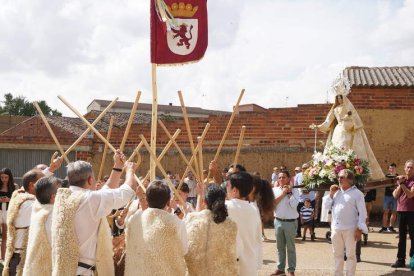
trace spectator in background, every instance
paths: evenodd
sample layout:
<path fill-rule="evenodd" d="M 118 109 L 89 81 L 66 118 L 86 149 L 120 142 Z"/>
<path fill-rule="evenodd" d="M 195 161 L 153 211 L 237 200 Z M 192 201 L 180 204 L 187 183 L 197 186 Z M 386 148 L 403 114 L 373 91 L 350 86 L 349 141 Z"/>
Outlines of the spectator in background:
<path fill-rule="evenodd" d="M 274 186 L 278 179 L 278 176 L 279 170 L 277 166 L 276 166 L 273 168 L 273 172 L 271 176 L 271 182 L 272 186 Z"/>
<path fill-rule="evenodd" d="M 314 210 L 314 216 L 313 214 L 311 237 L 313 239 L 315 239 L 314 228 L 314 219 L 316 219 L 315 205 L 315 201 L 316 195 L 315 191 L 310 191 L 307 189 L 305 189 L 301 188 L 303 189 L 298 189 L 299 191 L 299 203 L 297 209 L 298 214 L 304 205 L 305 199 L 309 199 L 311 203 L 311 206 Z M 294 186 L 299 186 L 303 184 L 303 172 L 306 171 L 309 167 L 308 163 L 304 163 L 301 168 L 297 167 L 294 172 L 298 171 L 296 174 L 295 179 Z M 301 237 L 301 226 L 302 228 L 300 217 L 298 220 L 298 226 L 297 233 L 296 237 L 299 238 Z"/>
<path fill-rule="evenodd" d="M 385 231 L 388 232 L 396 232 L 394 228 L 394 225 L 396 221 L 397 215 L 397 201 L 393 196 L 393 191 L 396 187 L 386 187 L 385 190 L 383 208 L 384 211 L 383 216 L 382 223 L 382 227 L 379 231 L 379 233 L 381 233 Z M 391 163 L 388 168 L 388 172 L 385 176 L 389 178 L 394 178 L 398 176 L 396 170 L 396 165 L 395 163 Z M 389 221 L 389 225 L 388 222 L 389 213 L 391 213 L 391 214 Z"/>
<path fill-rule="evenodd" d="M 1 207 L 0 210 L 1 236 L 2 243 L 1 244 L 1 260 L 4 260 L 5 256 L 7 236 L 7 212 L 9 205 L 10 200 L 15 189 L 18 189 L 18 185 L 14 183 L 14 179 L 11 170 L 7 168 L 3 168 L 0 172 L 0 203 Z"/>
<path fill-rule="evenodd" d="M 300 210 L 300 217 L 301 225 L 303 225 L 303 234 L 302 241 L 305 241 L 306 237 L 307 230 L 311 231 L 310 232 L 311 240 L 314 241 L 313 225 L 314 215 L 314 209 L 312 208 L 310 199 L 305 199 L 304 201 L 304 205 Z"/>
<path fill-rule="evenodd" d="M 406 248 L 407 236 L 407 228 L 408 226 L 408 231 L 411 242 L 409 256 L 412 257 L 414 253 L 414 160 L 406 161 L 404 170 L 406 175 L 398 176 L 397 181 L 398 187 L 394 190 L 393 195 L 397 200 L 397 211 L 400 217 L 399 224 L 399 239 L 397 257 L 397 261 L 391 265 L 394 268 L 405 267 Z"/>
<path fill-rule="evenodd" d="M 195 179 L 192 171 L 190 171 L 187 173 L 187 177 L 183 180 L 185 181 L 183 182 L 187 184 L 189 188 L 189 192 L 188 196 L 187 201 L 192 204 L 193 208 L 195 208 L 197 203 L 197 182 Z"/>
<path fill-rule="evenodd" d="M 366 220 L 367 227 L 369 227 L 370 221 L 370 216 L 372 209 L 373 203 L 376 199 L 376 189 L 371 189 L 366 193 L 364 198 L 367 212 L 367 222 Z"/>

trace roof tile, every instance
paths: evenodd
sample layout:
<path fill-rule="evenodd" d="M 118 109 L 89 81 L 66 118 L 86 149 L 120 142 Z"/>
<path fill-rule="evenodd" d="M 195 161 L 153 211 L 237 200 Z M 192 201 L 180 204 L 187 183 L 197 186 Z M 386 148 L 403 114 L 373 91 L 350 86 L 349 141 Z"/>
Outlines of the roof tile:
<path fill-rule="evenodd" d="M 414 66 L 386 67 L 366 67 L 352 66 L 344 69 L 344 76 L 348 78 L 352 87 L 358 86 L 359 87 L 414 87 Z"/>

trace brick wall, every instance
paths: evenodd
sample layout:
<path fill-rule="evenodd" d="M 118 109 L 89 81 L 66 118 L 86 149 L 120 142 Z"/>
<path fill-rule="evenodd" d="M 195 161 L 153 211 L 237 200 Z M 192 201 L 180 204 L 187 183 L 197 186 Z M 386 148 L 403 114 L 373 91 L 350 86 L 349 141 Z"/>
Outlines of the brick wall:
<path fill-rule="evenodd" d="M 314 146 L 314 131 L 308 128 L 311 123 L 322 123 L 332 104 L 308 104 L 290 108 L 272 108 L 260 113 L 250 112 L 242 112 L 236 116 L 220 156 L 219 163 L 221 167 L 228 166 L 233 160 L 242 124 L 247 127 L 245 135 L 243 149 L 239 161 L 251 171 L 258 171 L 265 177 L 269 177 L 273 166 L 287 165 L 291 169 L 311 159 Z M 373 150 L 381 166 L 385 169 L 389 162 L 397 162 L 400 174 L 405 160 L 413 157 L 414 148 L 411 141 L 414 136 L 414 127 L 412 120 L 414 113 L 414 89 L 384 89 L 354 88 L 349 98 L 356 108 L 365 126 L 365 130 Z M 212 159 L 231 115 L 220 115 L 207 118 L 190 118 L 190 124 L 195 144 L 197 142 L 196 137 L 200 136 L 207 122 L 211 125 L 204 144 L 204 167 Z M 0 146 L 5 143 L 24 144 L 53 144 L 53 141 L 40 118 L 35 117 L 0 136 Z M 85 139 L 81 145 L 90 147 L 91 151 L 77 151 L 77 158 L 91 161 L 97 171 L 102 157 L 103 143 L 94 136 L 90 139 Z M 176 140 L 188 157 L 190 153 L 189 144 L 184 122 L 180 118 L 163 122 L 172 135 L 178 127 L 183 131 Z M 142 133 L 149 141 L 150 137 L 150 123 L 133 125 L 126 146 L 126 152 L 130 153 L 140 141 L 138 135 Z M 163 160 L 165 168 L 179 173 L 183 172 L 185 165 L 176 151 L 171 150 Z M 78 138 L 74 135 L 59 128 L 52 127 L 62 145 L 70 145 Z M 124 134 L 124 129 L 115 128 L 112 132 L 111 143 L 118 148 Z M 160 127 L 158 127 L 157 141 L 159 153 L 169 140 Z M 143 149 L 142 153 L 143 161 L 139 173 L 144 174 L 149 167 L 148 156 Z M 318 148 L 322 149 L 326 136 L 318 131 Z M 110 157 L 105 164 L 105 173 L 109 173 L 112 166 Z M 382 197 L 379 192 L 379 202 Z"/>

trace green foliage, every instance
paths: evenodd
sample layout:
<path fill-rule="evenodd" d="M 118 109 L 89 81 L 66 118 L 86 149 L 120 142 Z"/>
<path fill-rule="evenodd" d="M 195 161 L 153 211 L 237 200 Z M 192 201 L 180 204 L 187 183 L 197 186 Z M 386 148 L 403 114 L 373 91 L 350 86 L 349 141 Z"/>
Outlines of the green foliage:
<path fill-rule="evenodd" d="M 13 97 L 12 93 L 8 93 L 4 95 L 4 99 L 0 105 L 0 115 L 4 115 L 27 116 L 33 116 L 37 114 L 36 109 L 33 104 L 33 103 L 28 101 L 25 97 L 21 96 Z M 47 116 L 62 116 L 62 113 L 48 106 L 48 104 L 43 100 L 41 101 L 37 101 L 43 113 Z"/>

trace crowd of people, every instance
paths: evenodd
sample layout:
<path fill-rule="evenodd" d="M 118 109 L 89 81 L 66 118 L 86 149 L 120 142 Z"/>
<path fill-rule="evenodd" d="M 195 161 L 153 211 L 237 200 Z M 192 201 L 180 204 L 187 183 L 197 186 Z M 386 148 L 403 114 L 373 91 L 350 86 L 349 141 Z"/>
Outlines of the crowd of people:
<path fill-rule="evenodd" d="M 345 266 L 348 275 L 355 275 L 356 264 L 360 259 L 360 244 L 361 236 L 368 233 L 369 218 L 367 195 L 353 186 L 354 174 L 346 168 L 339 173 L 339 185 L 335 185 L 324 195 L 302 188 L 303 172 L 308 169 L 308 163 L 294 169 L 296 175 L 291 175 L 285 166 L 274 168 L 270 181 L 264 180 L 258 172 L 249 173 L 241 164 L 220 170 L 213 160 L 203 175 L 204 183 L 199 182 L 200 176 L 190 171 L 182 178 L 168 171 L 166 178 L 149 181 L 143 177 L 135 178 L 137 164 L 126 161 L 124 154 L 118 151 L 113 156 L 114 165 L 110 175 L 102 181 L 95 180 L 91 163 L 79 161 L 68 164 L 66 179 L 55 178 L 54 173 L 62 164 L 62 158 L 55 158 L 49 166 L 39 164 L 23 175 L 21 187 L 14 183 L 12 172 L 8 169 L 0 170 L 1 184 L 0 193 L 2 233 L 1 257 L 3 261 L 3 275 L 106 275 L 204 275 L 257 275 L 262 263 L 262 244 L 267 238 L 264 233 L 264 226 L 273 220 L 276 240 L 277 266 L 273 275 L 294 275 L 297 264 L 295 238 L 306 240 L 308 232 L 311 242 L 316 239 L 314 230 L 316 221 L 330 221 L 332 246 L 335 263 L 335 275 L 342 275 Z M 383 220 L 380 232 L 395 232 L 395 224 L 399 216 L 399 238 L 397 259 L 392 267 L 405 267 L 407 232 L 411 239 L 410 258 L 414 249 L 414 160 L 408 160 L 404 166 L 404 175 L 397 176 L 395 164 L 390 164 L 388 177 L 396 178 L 396 186 L 385 191 Z"/>

